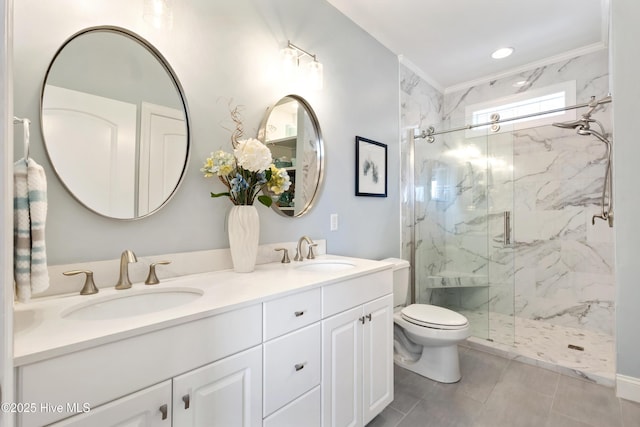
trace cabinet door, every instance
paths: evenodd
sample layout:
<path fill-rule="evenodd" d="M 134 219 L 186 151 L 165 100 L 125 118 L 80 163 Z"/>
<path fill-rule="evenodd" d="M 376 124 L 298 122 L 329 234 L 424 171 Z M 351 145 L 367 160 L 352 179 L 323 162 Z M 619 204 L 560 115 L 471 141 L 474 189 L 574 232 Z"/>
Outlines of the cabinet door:
<path fill-rule="evenodd" d="M 171 380 L 162 383 L 124 397 L 96 408 L 92 408 L 89 412 L 75 416 L 51 425 L 57 427 L 171 427 Z M 82 404 L 78 404 L 77 410 L 85 410 Z"/>
<path fill-rule="evenodd" d="M 363 330 L 363 415 L 365 425 L 381 412 L 393 399 L 393 296 L 389 295 L 371 302 L 364 305 L 364 315 L 366 320 Z"/>
<path fill-rule="evenodd" d="M 355 308 L 326 319 L 322 322 L 323 338 L 323 361 L 322 410 L 324 427 L 335 427 L 362 426 L 362 345 L 363 317 L 362 306 Z"/>
<path fill-rule="evenodd" d="M 241 353 L 234 355 L 174 378 L 173 387 L 173 427 L 239 427 L 262 426 L 262 346 L 258 346 Z"/>

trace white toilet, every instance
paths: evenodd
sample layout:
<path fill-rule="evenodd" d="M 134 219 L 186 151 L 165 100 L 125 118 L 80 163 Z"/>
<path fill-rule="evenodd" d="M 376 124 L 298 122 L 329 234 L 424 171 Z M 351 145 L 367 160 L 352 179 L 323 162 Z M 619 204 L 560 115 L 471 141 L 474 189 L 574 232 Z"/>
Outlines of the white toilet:
<path fill-rule="evenodd" d="M 459 364 L 458 343 L 467 338 L 470 330 L 469 323 L 466 317 L 449 309 L 425 304 L 413 304 L 406 306 L 408 293 L 410 285 L 410 264 L 405 260 L 390 258 L 383 261 L 394 263 L 394 360 L 397 365 L 439 382 L 446 383 L 451 383 L 459 381 L 461 377 Z"/>

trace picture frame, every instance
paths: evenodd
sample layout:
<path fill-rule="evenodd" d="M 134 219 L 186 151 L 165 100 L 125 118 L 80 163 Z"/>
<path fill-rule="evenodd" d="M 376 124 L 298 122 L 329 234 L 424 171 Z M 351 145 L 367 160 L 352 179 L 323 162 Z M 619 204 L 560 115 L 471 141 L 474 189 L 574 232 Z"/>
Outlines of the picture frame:
<path fill-rule="evenodd" d="M 356 142 L 355 171 L 356 196 L 387 197 L 387 167 L 388 163 L 387 152 L 387 145 L 360 136 L 356 136 L 355 141 Z"/>

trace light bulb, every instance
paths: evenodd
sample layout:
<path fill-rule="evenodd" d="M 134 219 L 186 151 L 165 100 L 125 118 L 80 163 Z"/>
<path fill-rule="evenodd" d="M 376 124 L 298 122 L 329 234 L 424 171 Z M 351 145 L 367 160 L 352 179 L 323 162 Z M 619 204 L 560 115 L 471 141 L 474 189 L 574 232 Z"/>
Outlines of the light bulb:
<path fill-rule="evenodd" d="M 157 29 L 171 29 L 173 24 L 173 12 L 171 6 L 171 0 L 144 0 L 143 15 L 144 20 Z"/>
<path fill-rule="evenodd" d="M 315 90 L 322 90 L 323 86 L 323 65 L 319 62 L 316 59 L 306 64 L 307 83 L 310 89 Z"/>
<path fill-rule="evenodd" d="M 286 81 L 291 81 L 297 79 L 298 69 L 298 54 L 296 50 L 288 47 L 281 50 L 282 67 L 283 71 L 283 76 Z"/>

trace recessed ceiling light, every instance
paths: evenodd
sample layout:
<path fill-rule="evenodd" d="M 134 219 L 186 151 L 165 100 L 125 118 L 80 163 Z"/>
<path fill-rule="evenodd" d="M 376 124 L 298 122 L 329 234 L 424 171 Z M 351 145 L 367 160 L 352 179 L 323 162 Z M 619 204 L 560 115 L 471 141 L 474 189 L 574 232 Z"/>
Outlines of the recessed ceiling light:
<path fill-rule="evenodd" d="M 491 57 L 495 59 L 501 59 L 505 58 L 509 56 L 514 52 L 514 48 L 510 47 L 504 47 L 506 48 L 502 48 L 498 49 L 492 53 Z"/>
<path fill-rule="evenodd" d="M 514 82 L 512 86 L 515 87 L 521 87 L 527 84 L 529 82 L 526 80 L 522 80 L 520 81 Z"/>

